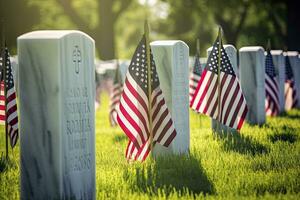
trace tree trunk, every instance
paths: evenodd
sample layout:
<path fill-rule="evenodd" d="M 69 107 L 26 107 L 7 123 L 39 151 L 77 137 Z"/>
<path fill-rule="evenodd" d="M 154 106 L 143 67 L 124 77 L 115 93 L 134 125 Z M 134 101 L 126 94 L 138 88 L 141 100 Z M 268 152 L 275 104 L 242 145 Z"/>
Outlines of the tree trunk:
<path fill-rule="evenodd" d="M 112 9 L 113 5 L 113 1 L 111 0 L 100 0 L 99 3 L 99 25 L 96 30 L 99 34 L 95 34 L 100 36 L 97 39 L 100 41 L 96 44 L 96 48 L 98 49 L 101 59 L 106 60 L 114 59 L 115 57 L 115 47 L 114 34 L 115 36 L 114 27 L 115 23 L 114 14 Z"/>
<path fill-rule="evenodd" d="M 288 50 L 299 51 L 300 49 L 300 28 L 299 23 L 300 15 L 298 1 L 296 0 L 288 0 L 287 3 L 287 40 Z"/>

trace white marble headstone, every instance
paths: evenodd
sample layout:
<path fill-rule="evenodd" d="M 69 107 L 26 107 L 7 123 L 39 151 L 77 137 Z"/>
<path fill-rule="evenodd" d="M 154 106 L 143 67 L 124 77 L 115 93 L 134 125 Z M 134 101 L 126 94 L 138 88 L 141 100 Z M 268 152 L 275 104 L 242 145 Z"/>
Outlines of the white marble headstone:
<path fill-rule="evenodd" d="M 284 112 L 285 108 L 285 96 L 284 92 L 285 78 L 285 59 L 283 55 L 283 51 L 281 50 L 272 50 L 271 52 L 274 65 L 277 76 L 277 80 L 279 92 L 279 113 Z"/>
<path fill-rule="evenodd" d="M 265 123 L 266 119 L 265 106 L 265 58 L 264 51 L 263 47 L 257 46 L 253 46 L 251 47 L 242 47 L 239 51 L 239 61 L 240 81 L 242 90 L 245 96 L 246 101 L 248 108 L 247 121 L 251 124 L 261 124 Z"/>
<path fill-rule="evenodd" d="M 155 145 L 154 152 L 153 150 L 154 155 L 173 154 L 184 154 L 189 152 L 190 141 L 189 122 L 189 48 L 184 42 L 176 40 L 174 41 L 168 40 L 166 41 L 155 41 L 151 43 L 151 47 L 156 65 L 157 71 L 159 78 L 160 82 L 160 86 L 162 90 L 165 97 L 166 103 L 171 113 L 177 134 L 175 138 L 168 148 L 165 147 L 158 144 Z"/>
<path fill-rule="evenodd" d="M 300 108 L 300 66 L 299 53 L 296 51 L 289 51 L 288 50 L 287 55 L 289 58 L 293 72 L 295 84 L 297 91 L 298 103 L 297 107 Z"/>
<path fill-rule="evenodd" d="M 20 131 L 21 177 L 21 199 L 95 199 L 95 115 L 94 111 L 95 83 L 94 52 L 94 40 L 84 33 L 77 31 L 38 31 L 28 33 L 18 37 L 19 83 Z"/>
<path fill-rule="evenodd" d="M 227 53 L 228 56 L 231 64 L 236 75 L 238 78 L 239 70 L 238 72 L 237 57 L 237 52 L 236 48 L 232 45 L 223 45 L 226 53 Z M 219 127 L 222 132 L 229 132 L 231 133 L 236 132 L 235 129 L 233 129 L 224 125 L 220 123 L 216 120 L 212 119 L 211 124 L 213 130 L 217 132 L 218 126 L 219 123 Z M 208 58 L 211 52 L 213 47 L 211 47 L 207 49 L 207 56 Z"/>

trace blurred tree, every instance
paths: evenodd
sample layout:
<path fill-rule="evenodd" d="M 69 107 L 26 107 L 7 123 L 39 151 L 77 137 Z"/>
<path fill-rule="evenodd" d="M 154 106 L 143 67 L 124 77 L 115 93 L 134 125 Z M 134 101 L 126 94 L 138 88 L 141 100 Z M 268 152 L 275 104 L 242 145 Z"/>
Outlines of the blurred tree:
<path fill-rule="evenodd" d="M 211 44 L 217 30 L 215 23 L 212 16 L 209 11 L 208 4 L 203 0 L 190 0 L 180 1 L 164 0 L 160 1 L 169 4 L 168 14 L 166 18 L 158 21 L 154 24 L 153 29 L 157 32 L 166 35 L 170 39 L 178 39 L 182 40 L 186 42 L 190 48 L 191 54 L 194 54 L 196 47 L 196 39 L 199 38 L 200 40 L 200 52 L 202 56 L 206 56 L 206 50 Z"/>
<path fill-rule="evenodd" d="M 291 49 L 300 49 L 300 45 L 295 45 L 296 41 L 300 41 L 300 38 L 296 36 L 299 31 L 299 26 L 295 26 L 298 14 L 296 7 L 295 0 L 263 0 L 243 0 L 239 1 L 233 0 L 187 0 L 183 1 L 159 0 L 166 3 L 170 6 L 168 16 L 164 21 L 160 21 L 156 31 L 162 32 L 170 37 L 184 40 L 190 47 L 192 54 L 194 54 L 195 46 L 194 44 L 197 37 L 200 37 L 201 51 L 201 56 L 206 55 L 205 49 L 212 43 L 212 38 L 215 38 L 217 25 L 221 25 L 224 31 L 225 42 L 234 45 L 238 48 L 247 45 L 260 45 L 265 46 L 269 37 L 272 42 L 272 47 L 282 49 L 288 46 Z M 287 26 L 288 22 L 291 25 Z"/>
<path fill-rule="evenodd" d="M 300 17 L 299 6 L 299 1 L 295 0 L 287 0 L 287 41 L 288 49 L 300 51 L 300 30 L 299 21 Z"/>
<path fill-rule="evenodd" d="M 242 30 L 243 29 L 248 15 L 249 7 L 250 2 L 247 0 L 240 0 L 242 1 L 231 0 L 221 1 L 217 0 L 212 0 L 207 2 L 217 24 L 221 25 L 224 31 L 224 35 L 228 43 L 232 44 L 236 44 L 239 36 Z"/>
<path fill-rule="evenodd" d="M 77 25 L 79 29 L 90 34 L 94 38 L 98 40 L 96 47 L 99 53 L 101 59 L 106 60 L 115 58 L 115 25 L 121 14 L 128 8 L 132 1 L 132 0 L 97 0 L 98 20 L 98 25 L 94 27 L 89 26 L 88 20 L 79 15 L 80 9 L 75 9 L 72 3 L 75 1 L 65 0 L 57 0 L 58 3 L 63 7 L 66 14 L 70 17 L 71 21 Z"/>
<path fill-rule="evenodd" d="M 37 10 L 33 8 L 28 7 L 27 2 L 26 0 L 1 0 L 1 4 L 0 5 L 1 9 L 0 13 L 2 24 L 0 33 L 2 37 L 3 30 L 2 32 L 3 27 L 7 44 L 12 53 L 15 54 L 16 52 L 16 38 L 20 35 L 24 33 L 32 30 L 33 25 L 38 23 L 39 21 L 39 14 Z"/>
<path fill-rule="evenodd" d="M 128 58 L 132 55 L 140 36 L 143 32 L 143 23 L 147 12 L 150 24 L 151 32 L 150 36 L 152 40 L 165 39 L 179 39 L 185 41 L 190 47 L 190 54 L 194 55 L 196 39 L 200 38 L 201 55 L 206 56 L 206 50 L 212 43 L 217 33 L 217 25 L 220 24 L 224 29 L 225 43 L 230 43 L 239 48 L 246 45 L 265 45 L 268 38 L 272 40 L 272 47 L 282 49 L 286 47 L 292 50 L 300 50 L 300 26 L 297 26 L 300 13 L 297 9 L 297 0 L 226 0 L 186 0 L 182 1 L 166 0 L 148 0 L 149 6 L 145 6 L 145 0 L 39 0 L 1 0 L 1 19 L 5 19 L 6 36 L 9 47 L 16 47 L 16 37 L 25 32 L 38 29 L 79 29 L 91 35 L 96 40 L 96 48 L 101 59 L 111 59 L 117 57 Z M 117 49 L 123 50 L 116 53 Z"/>

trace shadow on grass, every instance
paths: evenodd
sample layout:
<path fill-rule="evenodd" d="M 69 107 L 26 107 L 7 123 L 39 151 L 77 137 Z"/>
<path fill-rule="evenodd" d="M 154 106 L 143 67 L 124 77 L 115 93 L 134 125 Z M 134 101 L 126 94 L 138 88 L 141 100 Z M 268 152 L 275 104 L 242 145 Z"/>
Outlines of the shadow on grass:
<path fill-rule="evenodd" d="M 147 165 L 141 165 L 137 166 L 130 171 L 126 170 L 124 174 L 124 178 L 131 183 L 132 190 L 147 193 L 151 195 L 157 195 L 163 192 L 167 196 L 176 189 L 176 193 L 194 195 L 202 193 L 203 194 L 211 194 L 215 193 L 215 191 L 212 182 L 208 178 L 205 171 L 202 167 L 200 161 L 192 156 L 169 156 L 167 157 L 159 157 L 152 161 L 155 163 L 151 163 Z"/>
<path fill-rule="evenodd" d="M 15 165 L 15 163 L 13 163 L 8 157 L 8 161 L 6 158 L 3 154 L 2 152 L 0 159 L 0 173 L 2 173 L 9 169 L 9 168 L 13 168 L 17 167 Z"/>
<path fill-rule="evenodd" d="M 254 155 L 261 154 L 265 154 L 269 152 L 269 149 L 264 145 L 255 140 L 254 141 L 251 137 L 242 135 L 239 133 L 232 133 L 228 134 L 226 133 L 222 133 L 224 134 L 219 134 L 218 137 L 221 141 L 222 140 L 223 149 L 227 151 L 232 151 L 237 152 L 243 154 L 249 154 Z"/>
<path fill-rule="evenodd" d="M 284 112 L 280 114 L 279 117 L 285 117 L 291 119 L 300 119 L 300 114 L 299 113 L 295 113 L 291 112 L 291 113 Z"/>
<path fill-rule="evenodd" d="M 280 141 L 292 143 L 296 142 L 297 138 L 297 135 L 295 134 L 296 130 L 294 128 L 288 127 L 285 124 L 282 128 L 274 130 L 274 134 L 270 135 L 268 135 L 268 138 L 272 141 L 270 142 L 276 143 L 274 142 Z"/>
<path fill-rule="evenodd" d="M 120 135 L 118 135 L 114 136 L 114 140 L 113 138 L 114 142 L 121 142 L 125 140 L 127 140 L 128 137 L 124 134 Z"/>

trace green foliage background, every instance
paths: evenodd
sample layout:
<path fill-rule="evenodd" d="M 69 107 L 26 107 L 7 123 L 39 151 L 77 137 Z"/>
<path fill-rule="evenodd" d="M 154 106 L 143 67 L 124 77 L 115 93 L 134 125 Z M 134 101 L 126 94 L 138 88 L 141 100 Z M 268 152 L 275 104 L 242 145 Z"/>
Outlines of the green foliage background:
<path fill-rule="evenodd" d="M 148 0 L 150 6 L 146 6 L 141 0 L 127 0 L 129 6 L 121 12 L 120 16 L 113 22 L 113 32 L 106 33 L 106 35 L 98 34 L 104 29 L 109 27 L 102 27 L 99 30 L 101 20 L 99 8 L 105 5 L 105 2 L 111 1 L 112 5 L 111 12 L 115 12 L 120 7 L 120 3 L 126 0 L 15 0 L 5 1 L 6 8 L 3 12 L 6 19 L 8 44 L 14 54 L 16 51 L 16 39 L 19 35 L 33 30 L 46 29 L 79 29 L 91 35 L 96 41 L 98 51 L 98 57 L 104 59 L 99 53 L 99 47 L 115 52 L 113 56 L 123 59 L 127 59 L 131 57 L 135 47 L 139 40 L 143 31 L 143 25 L 146 15 L 149 20 L 151 29 L 150 40 L 177 39 L 185 41 L 189 45 L 191 55 L 195 54 L 195 40 L 200 37 L 201 51 L 201 56 L 206 56 L 206 50 L 212 43 L 217 34 L 218 25 L 222 25 L 224 30 L 225 42 L 235 45 L 238 49 L 243 46 L 257 45 L 266 46 L 267 38 L 271 39 L 273 49 L 285 49 L 287 46 L 287 17 L 288 5 L 286 1 L 270 0 L 225 0 L 183 0 L 179 1 L 171 0 Z M 80 19 L 81 25 L 76 23 L 70 16 L 58 1 L 70 2 L 70 6 Z M 112 34 L 114 42 L 109 43 L 105 46 L 97 45 L 110 37 Z M 110 20 L 110 16 L 106 15 L 104 20 Z M 291 38 L 296 42 L 296 38 Z"/>
<path fill-rule="evenodd" d="M 96 199 L 202 199 L 300 199 L 300 110 L 293 110 L 281 116 L 274 118 L 267 118 L 267 123 L 261 127 L 257 126 L 244 125 L 240 135 L 219 137 L 214 136 L 210 127 L 210 119 L 205 116 L 200 116 L 190 111 L 190 154 L 186 156 L 177 156 L 154 159 L 149 158 L 145 163 L 127 163 L 124 157 L 127 140 L 120 128 L 110 128 L 108 118 L 108 95 L 102 95 L 102 106 L 96 113 Z M 10 152 L 10 166 L 8 170 L 0 173 L 0 199 L 19 199 L 20 195 L 19 164 L 19 143 L 16 148 Z M 0 151 L 4 153 L 4 133 L 2 128 L 0 143 Z"/>

